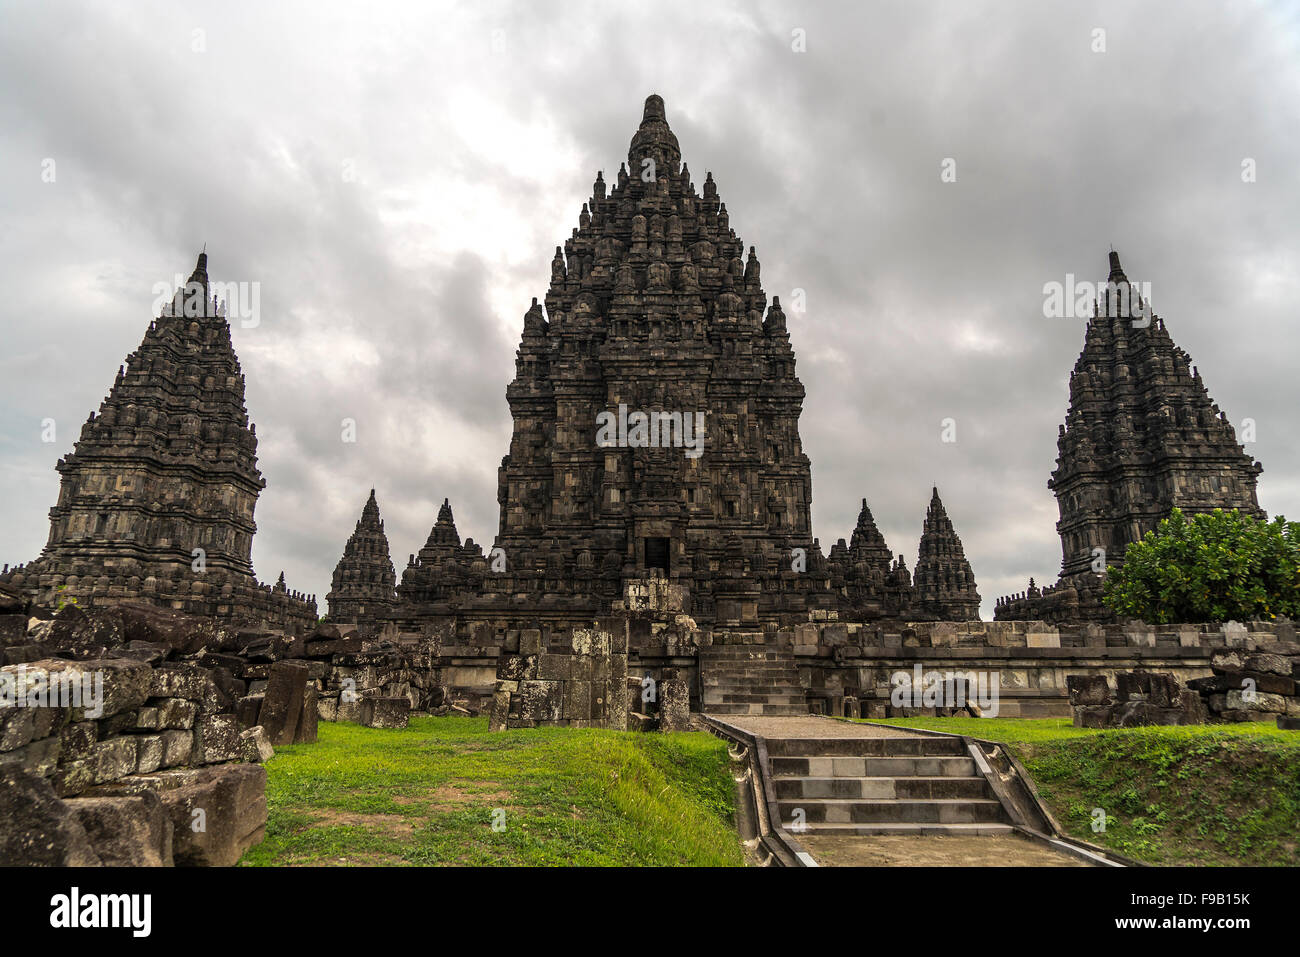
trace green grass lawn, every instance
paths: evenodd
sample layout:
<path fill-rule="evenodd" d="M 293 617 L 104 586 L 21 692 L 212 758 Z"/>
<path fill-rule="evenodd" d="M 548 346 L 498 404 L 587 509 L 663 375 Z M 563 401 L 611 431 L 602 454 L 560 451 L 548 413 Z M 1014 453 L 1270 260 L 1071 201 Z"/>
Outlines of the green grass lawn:
<path fill-rule="evenodd" d="M 244 856 L 240 865 L 669 865 L 736 866 L 745 863 L 734 825 L 734 786 L 725 744 L 705 733 L 636 734 L 590 729 L 547 728 L 488 733 L 486 718 L 416 717 L 405 730 L 383 730 L 342 723 L 320 723 L 318 743 L 279 748 L 267 764 L 269 817 L 266 839 Z"/>
<path fill-rule="evenodd" d="M 1147 864 L 1300 865 L 1300 733 L 1280 731 L 1271 723 L 1097 730 L 1073 728 L 1069 719 L 899 718 L 878 723 L 959 733 L 1006 743 L 1031 773 L 1038 791 L 1068 833 Z M 1106 830 L 1101 834 L 1092 830 L 1093 809 L 1106 811 Z"/>

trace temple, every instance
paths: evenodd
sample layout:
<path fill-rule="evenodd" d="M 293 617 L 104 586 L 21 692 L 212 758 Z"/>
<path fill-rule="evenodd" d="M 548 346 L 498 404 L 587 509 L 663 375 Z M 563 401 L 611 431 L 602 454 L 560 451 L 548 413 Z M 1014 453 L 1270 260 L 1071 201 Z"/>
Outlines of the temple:
<path fill-rule="evenodd" d="M 611 188 L 599 171 L 569 239 L 555 249 L 548 292 L 527 309 L 507 400 L 514 425 L 498 474 L 499 530 L 490 553 L 458 536 L 446 501 L 428 541 L 403 572 L 392 617 L 403 628 L 416 629 L 447 618 L 501 619 L 524 613 L 533 619 L 582 623 L 627 605 L 646 581 L 661 580 L 679 608 L 701 624 L 742 627 L 807 619 L 810 610 L 868 618 L 961 614 L 978 618 L 973 579 L 950 526 L 933 553 L 936 596 L 924 609 L 914 607 L 911 576 L 901 559 L 894 563 L 865 506 L 851 547 L 823 555 L 811 527 L 812 468 L 798 433 L 804 393 L 781 304 L 763 292 L 758 254 L 737 236 L 711 173 L 697 191 L 658 96 L 652 94 Z M 962 567 L 947 570 L 951 554 Z"/>
<path fill-rule="evenodd" d="M 1187 514 L 1230 508 L 1262 519 L 1255 488 L 1262 466 L 1246 453 L 1225 413 L 1211 399 L 1199 372 L 1125 274 L 1117 252 L 1109 252 L 1110 275 L 1087 326 L 1084 345 L 1069 380 L 1069 409 L 1059 431 L 1057 464 L 1048 485 L 1057 498 L 1060 516 L 1057 526 L 1063 554 L 1059 584 L 999 599 L 995 617 L 1058 620 L 1109 617 L 1100 603 L 1101 574 L 1106 567 L 1122 563 L 1126 547 L 1150 531 L 1177 506 Z"/>
<path fill-rule="evenodd" d="M 935 486 L 924 522 L 914 577 L 917 605 L 922 617 L 950 621 L 978 620 L 980 600 L 974 577 L 961 545 Z"/>
<path fill-rule="evenodd" d="M 210 296 L 206 253 L 200 253 L 194 272 L 150 325 L 138 349 L 127 358 L 97 413 L 91 412 L 72 451 L 55 465 L 61 477 L 58 501 L 50 511 L 50 539 L 38 559 L 5 573 L 3 580 L 38 603 L 52 607 L 71 602 L 86 606 L 140 599 L 194 615 L 258 618 L 286 628 L 305 627 L 317 621 L 314 597 L 288 590 L 281 578 L 275 587 L 261 585 L 254 576 L 251 560 L 256 500 L 266 484 L 257 467 L 257 438 L 244 404 L 244 377 L 234 350 L 223 304 Z"/>
<path fill-rule="evenodd" d="M 387 618 L 396 602 L 395 578 L 389 545 L 373 487 L 353 532 L 346 543 L 343 555 L 333 573 L 331 589 L 326 598 L 333 620 L 356 623 L 359 628 L 373 631 L 377 623 Z"/>

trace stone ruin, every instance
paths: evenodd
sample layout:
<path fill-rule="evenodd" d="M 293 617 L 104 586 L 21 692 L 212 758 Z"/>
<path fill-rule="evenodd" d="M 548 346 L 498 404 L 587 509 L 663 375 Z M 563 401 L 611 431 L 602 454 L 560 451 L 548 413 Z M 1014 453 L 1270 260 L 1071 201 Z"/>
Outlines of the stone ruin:
<path fill-rule="evenodd" d="M 373 631 L 391 621 L 400 631 L 417 631 L 448 620 L 550 619 L 579 629 L 612 612 L 635 582 L 661 577 L 682 587 L 689 615 L 702 625 L 754 627 L 764 622 L 808 620 L 809 611 L 834 610 L 843 618 L 977 619 L 979 598 L 973 573 L 935 488 L 922 530 L 916 578 L 886 545 L 865 502 L 850 545 L 841 540 L 825 555 L 811 528 L 811 466 L 798 433 L 804 395 L 781 302 L 764 294 L 757 252 L 737 238 L 711 173 L 697 190 L 658 96 L 649 96 L 625 163 L 609 186 L 599 172 L 571 237 L 555 249 L 549 290 L 525 313 L 514 379 L 506 390 L 514 431 L 499 473 L 500 528 L 490 552 L 457 534 L 450 503 L 445 500 L 424 548 L 411 556 L 394 590 L 373 495 L 336 570 L 329 614 Z M 704 417 L 698 455 L 677 440 L 698 411 Z M 635 441 L 635 414 L 660 425 L 646 442 Z M 602 442 L 597 428 L 603 414 L 619 424 L 618 434 Z"/>
<path fill-rule="evenodd" d="M 1300 731 L 1300 645 L 1294 641 L 1262 642 L 1243 640 L 1213 651 L 1209 660 L 1212 674 L 1180 681 L 1173 675 L 1140 670 L 1115 673 L 1113 689 L 1104 674 L 1072 675 L 1067 678 L 1075 726 L 1096 728 L 1216 723 L 1275 721 L 1279 729 Z M 1232 622 L 1228 627 L 1244 639 L 1247 629 Z"/>
<path fill-rule="evenodd" d="M 1071 675 L 1067 678 L 1075 728 L 1122 728 L 1153 725 L 1179 725 L 1202 724 L 1207 721 L 1207 712 L 1200 696 L 1194 691 L 1183 689 L 1182 684 L 1173 675 L 1137 670 L 1115 674 L 1116 688 L 1112 689 L 1104 674 Z"/>
<path fill-rule="evenodd" d="M 1280 729 L 1300 731 L 1300 644 L 1289 642 L 1266 647 L 1232 647 L 1216 651 L 1211 658 L 1212 675 L 1188 681 L 1187 686 L 1201 696 L 1212 719 L 1228 722 L 1274 720 Z"/>
<path fill-rule="evenodd" d="M 1157 316 L 1143 327 L 1111 316 L 1109 297 L 1098 304 L 1070 384 L 1071 400 L 1051 485 L 1062 509 L 1063 576 L 1057 584 L 998 602 L 999 628 L 979 621 L 976 579 L 936 487 L 924 518 L 914 574 L 886 544 L 864 499 L 853 534 L 824 553 L 811 528 L 811 466 L 798 432 L 804 394 L 782 305 L 763 292 L 759 259 L 736 235 L 711 173 L 697 190 L 658 96 L 650 96 L 622 167 L 609 185 L 599 172 L 572 234 L 554 253 L 548 291 L 525 312 L 513 380 L 506 390 L 513 436 L 498 473 L 499 529 L 490 550 L 460 536 L 446 499 L 425 543 L 397 577 L 373 488 L 331 580 L 329 625 L 319 626 L 314 597 L 256 581 L 251 564 L 254 507 L 263 486 L 240 370 L 222 304 L 213 297 L 204 252 L 185 286 L 156 317 L 59 468 L 61 483 L 46 550 L 29 564 L 0 572 L 0 584 L 40 607 L 90 612 L 140 602 L 222 623 L 220 644 L 191 653 L 238 689 L 242 721 L 262 720 L 272 675 L 304 672 L 319 716 L 396 727 L 411 710 L 466 713 L 492 709 L 495 722 L 608 722 L 621 727 L 622 690 L 611 684 L 620 652 L 592 653 L 580 635 L 628 633 L 625 682 L 651 680 L 694 705 L 722 713 L 885 708 L 880 683 L 915 659 L 999 671 L 1018 714 L 1058 713 L 1069 706 L 1064 675 L 1149 666 L 1185 679 L 1201 677 L 1220 638 L 1216 626 L 1197 633 L 1100 622 L 1100 580 L 1087 564 L 1096 546 L 1110 559 L 1176 504 L 1189 511 L 1236 506 L 1258 515 L 1254 464 Z M 628 723 L 675 726 L 676 718 L 629 700 Z M 1111 280 L 1132 289 L 1112 252 Z M 601 416 L 618 427 L 601 439 Z"/>
<path fill-rule="evenodd" d="M 136 603 L 82 609 L 70 604 L 51 616 L 8 591 L 0 591 L 0 864 L 230 865 L 261 838 L 266 823 L 265 772 L 260 766 L 281 746 L 315 742 L 319 720 L 354 721 L 371 727 L 403 728 L 412 710 L 471 713 L 441 685 L 437 640 L 403 644 L 322 625 L 303 637 L 211 618 L 197 618 Z M 195 809 L 203 811 L 204 828 L 192 828 Z"/>

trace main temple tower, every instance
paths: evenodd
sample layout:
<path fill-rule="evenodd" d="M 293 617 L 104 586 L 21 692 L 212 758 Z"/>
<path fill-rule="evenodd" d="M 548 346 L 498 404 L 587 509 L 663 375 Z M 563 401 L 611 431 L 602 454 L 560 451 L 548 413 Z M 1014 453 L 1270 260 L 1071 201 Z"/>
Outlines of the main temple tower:
<path fill-rule="evenodd" d="M 811 473 L 797 430 L 804 395 L 780 304 L 762 292 L 758 256 L 737 237 L 710 173 L 697 193 L 658 95 L 651 95 L 612 190 L 599 172 L 572 236 L 555 250 L 549 292 L 528 310 L 507 396 L 513 420 L 513 439 L 499 471 L 500 528 L 497 543 L 511 562 L 593 572 L 608 584 L 661 575 L 690 586 L 698 612 L 710 613 L 712 580 L 727 558 L 757 576 L 789 564 L 791 548 L 811 548 Z M 636 415 L 659 418 L 658 442 L 637 440 Z M 598 439 L 601 413 L 621 424 L 612 443 Z M 698 449 L 688 447 L 696 421 L 704 425 Z"/>

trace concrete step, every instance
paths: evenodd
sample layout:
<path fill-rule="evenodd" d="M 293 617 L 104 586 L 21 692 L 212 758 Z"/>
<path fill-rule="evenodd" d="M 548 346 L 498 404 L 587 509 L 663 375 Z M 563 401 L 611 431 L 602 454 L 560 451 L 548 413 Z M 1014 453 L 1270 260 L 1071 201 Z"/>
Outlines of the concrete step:
<path fill-rule="evenodd" d="M 806 697 L 803 693 L 791 694 L 732 693 L 718 694 L 711 694 L 707 691 L 702 699 L 705 707 L 717 704 L 735 703 L 740 704 L 747 703 L 798 704 L 806 704 Z"/>
<path fill-rule="evenodd" d="M 802 833 L 823 835 L 868 836 L 874 835 L 931 836 L 994 836 L 1014 833 L 1014 828 L 1009 824 L 987 823 L 959 823 L 953 824 L 907 823 L 846 824 L 818 822 L 806 824 Z M 787 830 L 799 834 L 787 826 Z"/>
<path fill-rule="evenodd" d="M 901 777 L 938 777 L 942 776 L 969 777 L 976 775 L 976 766 L 972 758 L 953 756 L 931 757 L 770 757 L 771 771 L 774 777 L 792 776 Z"/>
<path fill-rule="evenodd" d="M 921 800 L 984 799 L 992 797 L 982 776 L 960 777 L 773 777 L 774 795 L 779 799 L 819 798 L 850 800 L 891 800 L 898 799 Z"/>
<path fill-rule="evenodd" d="M 961 738 L 942 736 L 907 736 L 871 738 L 803 738 L 767 739 L 768 754 L 773 757 L 913 757 L 968 756 L 966 748 Z"/>
<path fill-rule="evenodd" d="M 784 649 L 773 649 L 762 646 L 746 645 L 716 645 L 700 650 L 700 658 L 706 661 L 725 660 L 780 660 L 789 661 L 793 660 L 791 651 Z"/>
<path fill-rule="evenodd" d="M 860 824 L 901 823 L 917 824 L 1008 823 L 1001 803 L 994 799 L 903 799 L 850 801 L 839 799 L 803 798 L 777 800 L 782 825 L 788 829 L 796 819 L 795 810 L 803 810 L 803 821 L 809 823 Z"/>
<path fill-rule="evenodd" d="M 705 710 L 709 713 L 721 716 L 736 715 L 805 716 L 810 713 L 806 704 L 769 704 L 755 703 L 745 704 L 723 703 L 707 706 Z"/>

